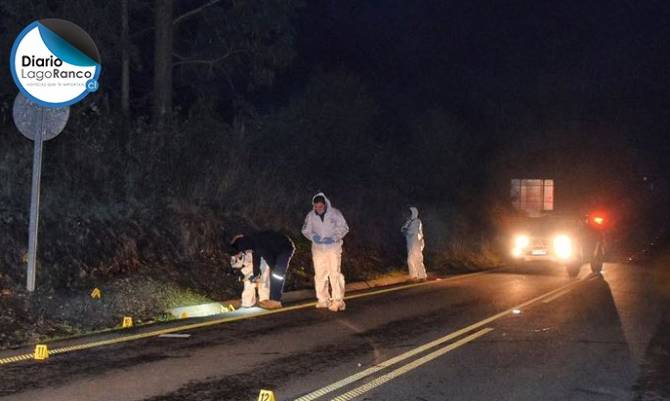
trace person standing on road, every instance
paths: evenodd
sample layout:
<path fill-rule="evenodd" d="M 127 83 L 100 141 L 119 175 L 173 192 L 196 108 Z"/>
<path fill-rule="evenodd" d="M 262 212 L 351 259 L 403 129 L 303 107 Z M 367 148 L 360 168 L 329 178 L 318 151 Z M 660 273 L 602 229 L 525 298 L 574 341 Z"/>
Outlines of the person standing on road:
<path fill-rule="evenodd" d="M 295 251 L 295 247 L 291 239 L 287 236 L 281 233 L 273 231 L 265 231 L 247 235 L 239 235 L 234 238 L 231 245 L 238 258 L 243 254 L 252 254 L 252 276 L 248 278 L 250 283 L 254 283 L 262 278 L 261 261 L 265 261 L 268 267 L 270 278 L 270 299 L 268 300 L 259 302 L 259 306 L 268 309 L 276 309 L 282 307 L 281 300 L 286 275 L 290 261 Z"/>
<path fill-rule="evenodd" d="M 407 246 L 407 262 L 410 278 L 414 280 L 425 280 L 427 277 L 426 270 L 423 259 L 424 239 L 421 220 L 418 217 L 418 209 L 415 207 L 410 207 L 410 215 L 408 219 L 401 228 L 401 232 L 405 235 Z"/>
<path fill-rule="evenodd" d="M 345 290 L 345 279 L 341 272 L 341 261 L 343 238 L 348 233 L 349 228 L 341 212 L 332 206 L 329 200 L 321 191 L 312 198 L 313 210 L 307 214 L 302 229 L 302 234 L 313 243 L 311 248 L 315 275 L 315 288 L 317 300 L 316 308 L 326 308 L 335 312 L 345 310 L 344 296 Z M 331 292 L 328 291 L 330 282 Z"/>

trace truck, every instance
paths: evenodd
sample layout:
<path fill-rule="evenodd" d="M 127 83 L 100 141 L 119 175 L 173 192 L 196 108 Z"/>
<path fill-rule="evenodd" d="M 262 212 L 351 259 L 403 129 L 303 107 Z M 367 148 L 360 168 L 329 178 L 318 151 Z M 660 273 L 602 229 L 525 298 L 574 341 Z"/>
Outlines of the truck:
<path fill-rule="evenodd" d="M 603 211 L 593 211 L 585 214 L 567 211 L 557 211 L 554 204 L 555 182 L 550 178 L 511 178 L 510 195 L 511 203 L 516 212 L 510 226 L 509 245 L 510 255 L 515 264 L 528 263 L 558 264 L 565 267 L 569 276 L 573 277 L 577 275 L 584 264 L 589 264 L 593 273 L 600 274 L 605 257 L 605 233 L 609 220 Z"/>

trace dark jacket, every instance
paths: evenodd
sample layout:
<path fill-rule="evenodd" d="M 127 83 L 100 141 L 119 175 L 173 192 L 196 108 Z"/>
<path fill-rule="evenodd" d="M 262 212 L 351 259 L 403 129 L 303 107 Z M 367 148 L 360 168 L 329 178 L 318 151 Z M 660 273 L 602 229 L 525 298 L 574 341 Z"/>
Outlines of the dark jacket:
<path fill-rule="evenodd" d="M 273 231 L 264 231 L 242 236 L 235 240 L 231 245 L 236 252 L 242 252 L 251 250 L 253 253 L 253 271 L 255 276 L 260 275 L 260 259 L 263 258 L 271 269 L 274 268 L 278 256 L 285 253 L 293 253 L 295 248 L 293 242 L 285 235 L 281 233 Z"/>

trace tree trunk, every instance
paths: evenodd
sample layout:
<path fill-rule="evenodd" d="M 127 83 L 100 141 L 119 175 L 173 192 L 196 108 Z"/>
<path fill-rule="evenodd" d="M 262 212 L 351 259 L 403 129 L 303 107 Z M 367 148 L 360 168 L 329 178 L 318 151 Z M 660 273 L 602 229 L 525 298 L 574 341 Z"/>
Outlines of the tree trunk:
<path fill-rule="evenodd" d="M 173 0 L 155 0 L 155 45 L 154 68 L 154 86 L 153 111 L 152 115 L 155 128 L 160 130 L 168 125 L 172 107 L 172 62 L 173 40 Z"/>
<path fill-rule="evenodd" d="M 120 182 L 122 194 L 128 203 L 134 190 L 133 176 L 133 172 L 131 168 L 131 131 L 130 116 L 129 93 L 129 64 L 130 60 L 129 15 L 128 4 L 130 0 L 121 0 L 121 99 L 122 123 L 120 126 L 119 141 L 119 149 L 120 153 L 125 160 L 123 175 L 124 179 Z"/>
<path fill-rule="evenodd" d="M 129 23 L 128 0 L 121 0 L 121 69 L 122 67 L 121 76 L 121 108 L 123 116 L 127 124 L 130 115 L 129 96 L 129 49 L 130 45 L 129 40 Z"/>

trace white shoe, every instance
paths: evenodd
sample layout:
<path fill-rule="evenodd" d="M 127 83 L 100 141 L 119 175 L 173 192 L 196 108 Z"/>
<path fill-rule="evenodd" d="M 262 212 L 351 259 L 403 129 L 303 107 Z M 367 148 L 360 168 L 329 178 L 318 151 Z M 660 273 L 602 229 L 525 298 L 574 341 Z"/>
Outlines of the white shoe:
<path fill-rule="evenodd" d="M 318 309 L 325 308 L 329 308 L 330 304 L 330 302 L 328 301 L 320 301 L 316 303 L 316 308 Z"/>
<path fill-rule="evenodd" d="M 340 301 L 333 301 L 329 307 L 329 310 L 334 312 L 343 311 L 346 309 L 346 305 L 345 305 L 344 301 L 338 300 Z"/>

